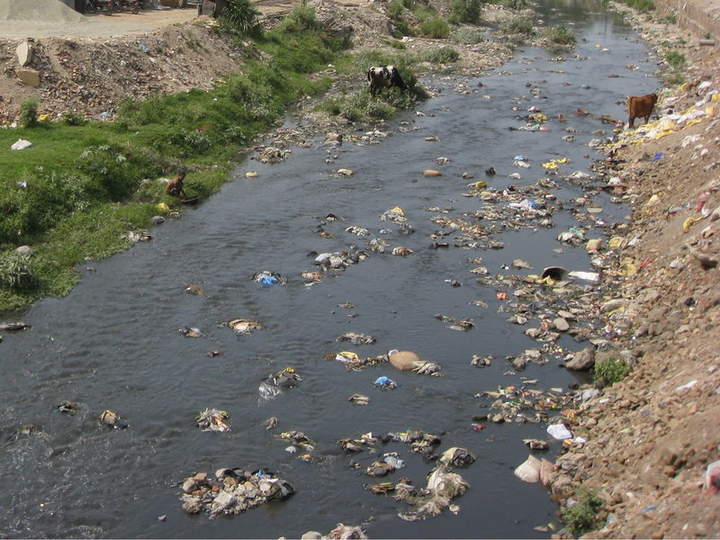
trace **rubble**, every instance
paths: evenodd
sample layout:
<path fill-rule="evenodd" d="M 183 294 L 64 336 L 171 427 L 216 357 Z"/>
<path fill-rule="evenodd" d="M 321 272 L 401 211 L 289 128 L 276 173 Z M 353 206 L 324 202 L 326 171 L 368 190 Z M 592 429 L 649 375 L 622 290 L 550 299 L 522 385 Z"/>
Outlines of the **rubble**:
<path fill-rule="evenodd" d="M 286 481 L 275 474 L 263 469 L 252 472 L 245 471 L 241 469 L 226 469 L 217 469 L 213 478 L 205 473 L 197 473 L 186 478 L 182 484 L 182 494 L 180 498 L 183 510 L 190 514 L 207 513 L 211 519 L 221 515 L 232 516 L 273 501 L 285 500 L 294 494 L 294 488 Z"/>

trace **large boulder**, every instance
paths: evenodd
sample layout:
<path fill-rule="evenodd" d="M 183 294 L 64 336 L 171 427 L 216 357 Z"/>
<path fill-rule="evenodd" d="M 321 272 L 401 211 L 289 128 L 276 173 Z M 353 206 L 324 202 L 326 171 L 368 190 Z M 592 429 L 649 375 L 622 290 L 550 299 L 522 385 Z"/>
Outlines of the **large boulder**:
<path fill-rule="evenodd" d="M 579 371 L 588 370 L 594 366 L 595 360 L 595 350 L 592 346 L 577 352 L 574 354 L 571 360 L 565 362 L 565 366 L 567 369 Z"/>

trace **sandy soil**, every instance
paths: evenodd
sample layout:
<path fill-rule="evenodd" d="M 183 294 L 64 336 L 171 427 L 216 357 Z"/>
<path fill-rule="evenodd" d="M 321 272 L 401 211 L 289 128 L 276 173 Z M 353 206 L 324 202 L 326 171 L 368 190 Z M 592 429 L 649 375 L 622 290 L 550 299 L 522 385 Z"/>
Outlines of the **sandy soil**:
<path fill-rule="evenodd" d="M 86 15 L 87 21 L 76 23 L 41 23 L 33 21 L 0 21 L 0 35 L 5 39 L 60 37 L 79 39 L 88 38 L 109 38 L 113 37 L 143 34 L 154 31 L 169 25 L 189 22 L 197 16 L 196 8 L 189 9 L 174 9 L 154 11 L 142 11 L 136 15 L 129 13 L 115 13 L 110 16 L 99 14 Z"/>

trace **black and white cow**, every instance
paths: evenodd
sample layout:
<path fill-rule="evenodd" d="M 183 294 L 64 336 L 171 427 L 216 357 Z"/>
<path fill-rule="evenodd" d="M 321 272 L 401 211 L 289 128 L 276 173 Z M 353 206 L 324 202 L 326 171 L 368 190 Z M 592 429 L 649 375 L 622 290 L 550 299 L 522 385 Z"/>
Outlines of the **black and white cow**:
<path fill-rule="evenodd" d="M 389 88 L 395 86 L 405 91 L 406 86 L 400 75 L 399 70 L 394 65 L 389 65 L 387 66 L 374 66 L 369 69 L 367 73 L 367 77 L 371 94 L 375 95 L 378 92 L 385 88 Z"/>

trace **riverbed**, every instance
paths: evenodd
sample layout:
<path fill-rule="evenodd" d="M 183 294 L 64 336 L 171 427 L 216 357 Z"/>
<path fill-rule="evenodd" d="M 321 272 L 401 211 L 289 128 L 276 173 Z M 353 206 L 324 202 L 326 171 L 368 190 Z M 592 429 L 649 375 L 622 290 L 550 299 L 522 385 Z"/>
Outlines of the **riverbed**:
<path fill-rule="evenodd" d="M 472 417 L 483 412 L 474 394 L 537 378 L 536 388 L 567 387 L 577 380 L 554 361 L 509 376 L 505 357 L 538 345 L 510 322 L 495 288 L 477 284 L 469 258 L 481 257 L 490 274 L 532 273 L 552 264 L 576 270 L 591 270 L 586 250 L 560 245 L 555 236 L 577 224 L 566 208 L 553 214 L 553 227 L 522 228 L 492 236 L 504 249 L 456 248 L 450 235 L 448 248 L 433 249 L 436 215 L 458 216 L 478 210 L 481 200 L 464 196 L 468 183 L 484 179 L 492 190 L 531 184 L 546 175 L 541 162 L 568 157 L 562 172 L 587 171 L 592 160 L 601 157 L 586 144 L 612 128 L 592 116 L 575 115 L 578 108 L 624 120 L 624 96 L 650 93 L 657 88 L 655 58 L 630 29 L 596 3 L 545 0 L 539 9 L 548 24 L 567 22 L 576 33 L 579 46 L 562 61 L 542 49 L 522 48 L 507 65 L 478 79 L 437 75 L 422 80 L 437 96 L 379 129 L 388 135 L 377 144 L 347 143 L 329 151 L 319 138 L 278 165 L 242 162 L 221 192 L 202 205 L 152 230 L 153 240 L 102 262 L 89 262 L 80 283 L 67 298 L 41 300 L 21 316 L 31 330 L 5 335 L 0 350 L 2 404 L 0 408 L 0 464 L 5 486 L 0 497 L 0 537 L 295 537 L 310 529 L 326 532 L 339 522 L 364 525 L 370 537 L 548 537 L 533 527 L 557 521 L 556 508 L 543 487 L 521 483 L 512 473 L 528 454 L 522 438 L 547 438 L 544 424 L 493 424 L 474 432 Z M 374 480 L 349 465 L 353 459 L 367 465 L 370 456 L 345 456 L 335 441 L 368 432 L 381 433 L 419 428 L 442 437 L 442 448 L 465 446 L 479 459 L 461 473 L 472 487 L 457 501 L 461 511 L 418 522 L 401 521 L 396 514 L 408 507 L 364 489 Z M 180 481 L 189 474 L 224 467 L 275 469 L 298 490 L 292 498 L 229 519 L 186 515 L 180 507 Z M 396 372 L 387 364 L 352 373 L 324 355 L 347 349 L 371 357 L 395 348 L 412 350 L 443 365 L 443 378 Z M 365 250 L 369 237 L 414 250 L 407 258 L 372 252 L 367 259 L 308 287 L 299 273 L 316 269 L 309 253 L 343 250 L 354 244 Z M 304 382 L 269 401 L 258 399 L 258 385 L 271 371 L 293 366 Z M 409 477 L 419 486 L 433 466 L 403 444 L 389 443 L 382 451 L 397 451 L 408 465 L 388 478 Z M 229 411 L 233 430 L 227 433 L 203 433 L 194 425 L 193 416 L 208 406 Z M 277 432 L 299 429 L 317 442 L 310 464 L 287 452 Z M 238 318 L 258 319 L 267 327 L 248 336 L 238 336 L 220 323 Z M 548 116 L 547 131 L 515 131 L 532 105 Z M 622 221 L 629 210 L 600 195 L 595 198 L 607 223 Z M 400 205 L 415 233 L 403 234 L 397 224 L 379 221 L 381 213 Z M 288 284 L 263 288 L 250 278 L 261 269 L 281 273 Z M 103 409 L 116 410 L 130 427 L 111 431 L 96 420 Z M 439 313 L 474 321 L 474 329 L 458 333 L 433 316 Z M 355 346 L 334 341 L 350 330 L 375 336 L 376 344 Z M 582 196 L 582 188 L 554 177 L 560 187 L 551 191 L 563 202 Z M 54 409 L 63 399 L 79 402 L 78 415 L 62 415 Z M 398 382 L 396 390 L 380 391 L 372 383 L 383 374 Z M 469 363 L 473 355 L 495 355 L 492 365 L 481 370 Z M 204 336 L 193 340 L 179 334 L 181 327 L 198 327 Z M 353 224 L 367 228 L 372 236 L 361 238 L 343 230 Z M 366 408 L 347 402 L 353 392 L 370 396 Z M 507 269 L 516 257 L 529 262 L 535 270 Z M 278 430 L 267 431 L 262 422 L 273 415 L 279 418 Z M 185 294 L 187 284 L 200 284 L 205 295 Z M 558 342 L 571 351 L 583 347 L 565 336 Z M 512 166 L 516 155 L 527 157 L 529 169 Z M 439 169 L 443 177 L 423 177 L 422 169 Z M 339 167 L 353 170 L 352 177 L 334 174 Z M 323 225 L 328 213 L 344 219 Z M 19 433 L 28 423 L 37 426 L 30 434 Z M 574 127 L 575 142 L 563 141 Z M 320 237 L 318 225 L 335 238 Z M 448 210 L 448 215 L 426 210 L 434 207 Z M 548 458 L 560 448 L 553 442 Z M 484 176 L 490 166 L 497 176 Z"/>

